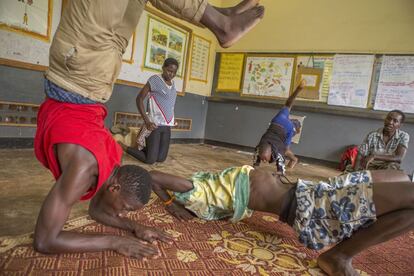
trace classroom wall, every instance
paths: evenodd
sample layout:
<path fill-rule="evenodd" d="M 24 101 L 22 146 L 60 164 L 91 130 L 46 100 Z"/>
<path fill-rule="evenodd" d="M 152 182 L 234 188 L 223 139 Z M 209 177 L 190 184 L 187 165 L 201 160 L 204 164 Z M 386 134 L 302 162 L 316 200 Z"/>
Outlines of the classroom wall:
<path fill-rule="evenodd" d="M 339 162 L 341 154 L 347 145 L 360 144 L 368 133 L 383 126 L 383 119 L 369 119 L 310 112 L 297 111 L 293 108 L 292 115 L 306 116 L 303 126 L 301 138 L 299 144 L 292 144 L 292 149 L 295 154 L 302 156 L 323 160 Z M 208 113 L 205 132 L 205 139 L 251 147 L 255 147 L 271 121 L 279 108 L 266 108 L 254 106 L 247 104 L 225 103 L 210 101 L 208 105 Z M 411 138 L 407 155 L 403 163 L 403 167 L 406 172 L 410 173 L 414 171 L 414 123 L 407 123 L 401 128 L 410 134 Z"/>
<path fill-rule="evenodd" d="M 276 0 L 261 0 L 260 4 L 265 6 L 265 15 L 262 21 L 258 25 L 236 44 L 226 51 L 282 52 L 355 52 L 378 53 L 414 53 L 414 38 L 413 34 L 414 18 L 414 0 L 350 0 L 346 1 L 318 0 L 309 1 L 305 0 L 292 1 Z M 222 6 L 230 6 L 240 2 L 239 0 L 221 0 Z"/>
<path fill-rule="evenodd" d="M 0 66 L 0 101 L 6 101 L 32 103 L 40 104 L 44 100 L 43 83 L 43 72 L 35 71 L 4 66 Z M 189 93 L 184 96 L 178 96 L 176 101 L 175 116 L 178 118 L 192 118 L 192 131 L 172 131 L 172 138 L 199 139 L 204 139 L 205 122 L 207 113 L 207 102 L 204 96 L 202 96 Z M 115 112 L 118 111 L 138 113 L 135 103 L 136 96 L 140 89 L 133 87 L 116 84 L 114 90 L 113 95 L 106 105 L 108 109 L 108 115 L 105 123 L 107 127 L 111 127 Z M 0 126 L 0 138 L 10 137 L 13 138 L 33 138 L 36 130 L 34 127 L 22 127 Z"/>

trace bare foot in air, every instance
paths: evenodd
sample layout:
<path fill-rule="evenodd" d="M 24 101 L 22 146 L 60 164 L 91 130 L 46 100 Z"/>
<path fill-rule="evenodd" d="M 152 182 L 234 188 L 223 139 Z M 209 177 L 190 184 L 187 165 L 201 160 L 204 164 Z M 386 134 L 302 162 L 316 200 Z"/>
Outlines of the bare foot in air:
<path fill-rule="evenodd" d="M 317 260 L 318 265 L 323 271 L 329 275 L 342 276 L 359 276 L 359 273 L 353 268 L 352 263 L 352 259 L 342 257 L 338 254 L 334 254 L 333 252 L 327 251 L 319 256 Z"/>
<path fill-rule="evenodd" d="M 237 5 L 232 7 L 224 8 L 215 7 L 216 10 L 225 15 L 230 16 L 242 13 L 258 5 L 259 0 L 244 0 L 237 4 Z"/>
<path fill-rule="evenodd" d="M 215 34 L 217 38 L 221 47 L 226 48 L 230 47 L 235 43 L 255 26 L 257 25 L 262 18 L 264 14 L 264 6 L 257 6 L 237 15 L 227 17 L 227 21 L 224 26 L 220 31 Z"/>

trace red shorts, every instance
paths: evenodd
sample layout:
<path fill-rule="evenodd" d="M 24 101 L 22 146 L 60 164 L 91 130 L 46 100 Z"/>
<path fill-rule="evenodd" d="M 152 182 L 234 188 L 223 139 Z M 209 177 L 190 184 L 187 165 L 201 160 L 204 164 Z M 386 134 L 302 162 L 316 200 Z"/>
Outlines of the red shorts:
<path fill-rule="evenodd" d="M 88 150 L 94 155 L 98 165 L 98 180 L 95 186 L 82 196 L 81 200 L 91 199 L 103 184 L 108 179 L 116 165 L 120 165 L 122 156 L 122 149 L 116 142 L 108 130 L 104 127 L 104 120 L 107 114 L 106 106 L 99 104 L 75 104 L 59 102 L 48 98 L 41 106 L 38 113 L 37 129 L 34 143 L 35 153 L 38 160 L 47 168 L 52 172 L 56 180 L 61 176 L 61 170 L 55 154 L 54 145 L 63 143 L 79 145 Z"/>

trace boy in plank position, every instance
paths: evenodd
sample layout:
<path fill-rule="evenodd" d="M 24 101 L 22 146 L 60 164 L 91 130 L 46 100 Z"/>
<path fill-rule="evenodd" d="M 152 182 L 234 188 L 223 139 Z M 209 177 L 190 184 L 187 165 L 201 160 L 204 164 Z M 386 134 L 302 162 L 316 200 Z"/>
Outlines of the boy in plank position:
<path fill-rule="evenodd" d="M 384 242 L 414 228 L 414 185 L 410 183 L 407 175 L 397 171 L 360 171 L 332 178 L 327 182 L 314 183 L 310 181 L 300 180 L 294 185 L 285 184 L 278 174 L 259 168 L 255 169 L 249 166 L 227 168 L 219 173 L 198 172 L 188 179 L 156 171 L 150 171 L 153 190 L 165 204 L 168 211 L 179 219 L 187 220 L 195 216 L 208 220 L 213 220 L 229 217 L 235 222 L 251 215 L 253 210 L 277 214 L 281 221 L 288 223 L 298 233 L 300 242 L 312 249 L 319 250 L 328 245 L 335 244 L 332 248 L 319 256 L 318 261 L 319 267 L 330 275 L 358 275 L 352 265 L 352 257 L 365 249 L 379 243 Z"/>

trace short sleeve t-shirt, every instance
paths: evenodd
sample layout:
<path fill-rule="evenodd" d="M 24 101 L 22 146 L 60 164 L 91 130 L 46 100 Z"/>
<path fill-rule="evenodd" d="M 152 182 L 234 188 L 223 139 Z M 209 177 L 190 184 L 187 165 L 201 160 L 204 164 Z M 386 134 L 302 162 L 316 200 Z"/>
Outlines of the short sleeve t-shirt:
<path fill-rule="evenodd" d="M 294 126 L 289 117 L 290 112 L 288 107 L 283 107 L 276 115 L 272 120 L 271 123 L 276 124 L 281 126 L 285 129 L 286 135 L 285 145 L 288 146 L 291 144 L 292 137 L 294 136 L 295 132 Z"/>

